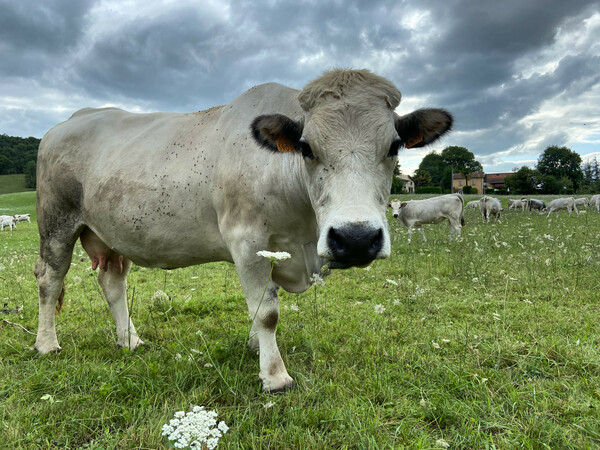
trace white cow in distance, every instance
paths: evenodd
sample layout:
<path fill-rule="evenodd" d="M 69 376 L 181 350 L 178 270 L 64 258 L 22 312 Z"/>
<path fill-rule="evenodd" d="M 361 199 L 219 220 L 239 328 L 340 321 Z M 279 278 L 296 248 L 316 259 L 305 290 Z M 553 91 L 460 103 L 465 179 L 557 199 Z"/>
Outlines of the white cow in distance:
<path fill-rule="evenodd" d="M 508 202 L 509 210 L 516 210 L 517 208 L 521 208 L 521 212 L 526 210 L 528 206 L 528 202 L 527 198 L 522 198 L 520 199 L 508 199 Z"/>
<path fill-rule="evenodd" d="M 12 228 L 16 229 L 16 221 L 14 217 L 12 216 L 3 215 L 1 216 L 0 217 L 0 231 L 4 231 L 4 229 L 6 226 L 10 227 L 10 231 L 14 230 Z"/>
<path fill-rule="evenodd" d="M 474 201 L 470 201 L 465 205 L 465 209 L 478 209 L 480 206 L 479 200 L 472 200 Z"/>
<path fill-rule="evenodd" d="M 15 217 L 16 222 L 25 221 L 29 222 L 28 223 L 32 222 L 30 220 L 30 214 L 17 214 L 13 216 Z"/>
<path fill-rule="evenodd" d="M 594 194 L 590 199 L 588 203 L 588 205 L 592 206 L 597 210 L 595 211 L 600 212 L 600 194 Z"/>
<path fill-rule="evenodd" d="M 548 212 L 547 217 L 549 217 L 551 213 L 556 211 L 563 210 L 567 210 L 570 217 L 573 210 L 578 215 L 580 215 L 575 204 L 575 199 L 572 197 L 567 197 L 565 198 L 560 198 L 553 200 L 548 204 L 547 208 Z"/>
<path fill-rule="evenodd" d="M 427 224 L 437 224 L 448 219 L 450 231 L 450 240 L 455 235 L 460 236 L 461 232 L 461 226 L 464 226 L 463 208 L 464 202 L 462 197 L 458 194 L 449 194 L 445 195 L 421 200 L 402 201 L 394 200 L 390 203 L 393 217 L 397 219 L 399 224 L 405 226 L 408 230 L 408 242 L 410 243 L 413 230 L 414 227 L 421 233 L 424 242 L 426 238 L 422 229 L 422 225 Z"/>
<path fill-rule="evenodd" d="M 40 142 L 37 167 L 37 218 L 40 237 L 40 255 L 35 267 L 39 294 L 39 323 L 35 348 L 42 354 L 59 351 L 54 318 L 56 307 L 64 296 L 63 281 L 70 266 L 74 246 L 78 238 L 95 268 L 99 268 L 98 279 L 115 321 L 118 344 L 133 349 L 143 344 L 128 314 L 126 280 L 132 262 L 142 266 L 169 269 L 216 261 L 234 262 L 252 321 L 249 345 L 259 353 L 259 376 L 266 392 L 277 392 L 293 385 L 277 346 L 276 331 L 279 318 L 278 289 L 300 293 L 310 288 L 312 274 L 320 274 L 325 265 L 335 270 L 365 265 L 390 255 L 391 246 L 385 209 L 400 148 L 422 147 L 434 142 L 451 128 L 453 117 L 442 109 L 422 109 L 400 117 L 394 112 L 401 100 L 401 92 L 389 81 L 366 70 L 335 69 L 307 84 L 301 92 L 274 82 L 253 87 L 228 104 L 193 113 L 132 114 L 116 108 L 83 109 L 49 131 Z M 292 257 L 274 266 L 257 251 L 289 252 Z"/>
<path fill-rule="evenodd" d="M 494 197 L 484 196 L 479 201 L 482 214 L 484 221 L 489 222 L 491 216 L 494 216 L 497 221 L 500 216 L 501 211 L 503 211 L 500 200 Z"/>

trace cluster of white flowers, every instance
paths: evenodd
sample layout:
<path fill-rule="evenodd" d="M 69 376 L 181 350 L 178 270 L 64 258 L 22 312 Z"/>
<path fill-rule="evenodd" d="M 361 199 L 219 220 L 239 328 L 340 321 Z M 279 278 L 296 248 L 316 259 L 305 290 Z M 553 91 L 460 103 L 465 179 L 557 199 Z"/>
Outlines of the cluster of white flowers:
<path fill-rule="evenodd" d="M 316 284 L 321 286 L 325 286 L 325 282 L 322 276 L 317 273 L 313 273 L 310 278 L 311 284 L 311 285 L 315 285 Z"/>
<path fill-rule="evenodd" d="M 378 304 L 374 306 L 374 312 L 378 314 L 383 314 L 385 310 L 385 306 L 381 304 Z"/>
<path fill-rule="evenodd" d="M 218 414 L 214 411 L 206 411 L 203 406 L 193 406 L 192 411 L 185 413 L 181 411 L 176 412 L 168 424 L 163 425 L 162 430 L 162 435 L 167 437 L 170 441 L 175 441 L 173 444 L 175 448 L 202 448 L 203 445 L 210 450 L 214 449 L 218 444 L 220 437 L 228 431 L 229 427 L 222 421 L 217 424 L 217 419 Z"/>
<path fill-rule="evenodd" d="M 272 252 L 264 250 L 257 252 L 257 255 L 265 258 L 275 263 L 286 260 L 290 258 L 291 258 L 291 254 L 287 252 Z"/>

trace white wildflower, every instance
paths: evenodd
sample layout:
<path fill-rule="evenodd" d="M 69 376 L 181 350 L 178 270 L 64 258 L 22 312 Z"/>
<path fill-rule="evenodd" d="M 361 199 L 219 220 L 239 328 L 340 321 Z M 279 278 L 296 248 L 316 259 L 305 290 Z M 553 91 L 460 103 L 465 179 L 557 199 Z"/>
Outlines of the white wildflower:
<path fill-rule="evenodd" d="M 177 361 L 181 361 L 182 357 L 183 356 L 179 353 L 176 353 L 175 356 L 175 358 Z"/>
<path fill-rule="evenodd" d="M 81 277 L 77 276 L 74 276 L 73 279 L 74 284 L 78 285 L 81 284 L 82 280 Z"/>
<path fill-rule="evenodd" d="M 550 265 L 552 260 L 550 259 L 552 258 L 548 258 L 545 260 L 545 264 L 548 266 Z"/>
<path fill-rule="evenodd" d="M 203 352 L 193 348 L 192 348 L 189 350 L 193 353 L 199 354 L 203 354 Z"/>
<path fill-rule="evenodd" d="M 496 320 L 501 321 L 501 316 L 497 313 L 492 313 L 493 318 Z"/>
<path fill-rule="evenodd" d="M 390 279 L 386 279 L 385 281 L 390 284 L 396 286 L 398 286 L 398 283 L 395 281 Z"/>
<path fill-rule="evenodd" d="M 370 271 L 371 270 L 371 266 L 370 265 L 364 268 L 365 271 Z"/>
<path fill-rule="evenodd" d="M 167 437 L 175 448 L 201 448 L 204 446 L 210 450 L 214 449 L 217 445 L 220 439 L 230 428 L 222 421 L 217 424 L 217 420 L 218 414 L 214 411 L 206 411 L 204 407 L 194 406 L 191 411 L 186 413 L 179 411 L 175 413 L 175 419 L 171 419 L 169 423 L 162 426 L 162 435 Z"/>
<path fill-rule="evenodd" d="M 290 310 L 297 312 L 299 311 L 299 309 L 298 305 L 294 304 L 292 304 L 289 306 Z"/>
<path fill-rule="evenodd" d="M 480 280 L 476 277 L 475 276 L 472 280 L 472 283 L 478 283 L 479 281 Z"/>
<path fill-rule="evenodd" d="M 437 446 L 445 449 L 450 448 L 450 444 L 446 441 L 443 439 L 438 439 L 436 442 L 436 444 Z"/>
<path fill-rule="evenodd" d="M 439 344 L 433 341 L 432 342 L 432 346 L 437 349 L 439 349 L 442 347 Z"/>
<path fill-rule="evenodd" d="M 272 408 L 275 404 L 274 402 L 270 401 L 266 403 L 262 406 L 266 409 Z"/>
<path fill-rule="evenodd" d="M 401 304 L 401 301 L 398 299 L 394 299 L 393 302 L 394 306 L 395 304 L 396 306 Z"/>
<path fill-rule="evenodd" d="M 448 339 L 442 339 L 442 342 L 444 343 L 448 343 L 451 341 Z"/>
<path fill-rule="evenodd" d="M 265 258 L 275 263 L 286 260 L 290 258 L 291 258 L 291 254 L 287 252 L 272 252 L 264 250 L 257 252 L 257 255 Z"/>
<path fill-rule="evenodd" d="M 548 239 L 546 240 L 554 241 L 554 239 L 551 235 L 547 234 L 544 234 L 544 238 Z"/>
<path fill-rule="evenodd" d="M 316 284 L 321 286 L 325 286 L 325 282 L 323 278 L 318 274 L 317 273 L 313 273 L 313 274 L 310 278 L 311 284 L 314 285 Z"/>
<path fill-rule="evenodd" d="M 205 366 L 203 367 L 207 368 L 211 368 L 214 366 L 210 363 L 207 363 L 203 365 Z"/>
<path fill-rule="evenodd" d="M 509 277 L 509 280 L 514 281 L 518 281 L 518 279 L 513 277 Z"/>
<path fill-rule="evenodd" d="M 385 309 L 384 305 L 380 304 L 378 304 L 374 306 L 374 309 L 375 313 L 380 314 L 384 314 L 382 313 L 386 310 Z"/>

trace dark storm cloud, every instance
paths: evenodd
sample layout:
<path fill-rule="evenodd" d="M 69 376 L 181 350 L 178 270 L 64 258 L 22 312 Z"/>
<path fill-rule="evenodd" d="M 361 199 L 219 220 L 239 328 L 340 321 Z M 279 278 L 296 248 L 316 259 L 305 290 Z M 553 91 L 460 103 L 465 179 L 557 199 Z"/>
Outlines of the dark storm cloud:
<path fill-rule="evenodd" d="M 47 65 L 54 63 L 74 48 L 83 35 L 85 28 L 85 16 L 94 1 L 86 1 L 50 0 L 41 2 L 27 1 L 15 1 L 5 0 L 0 3 L 0 48 L 2 52 L 2 63 L 0 67 L 0 73 L 4 76 L 33 76 Z"/>
<path fill-rule="evenodd" d="M 545 123 L 525 123 L 528 116 L 541 114 L 558 103 L 585 103 L 586 112 L 596 109 L 584 96 L 600 89 L 600 60 L 593 48 L 600 39 L 600 26 L 586 28 L 584 21 L 600 11 L 598 2 L 546 0 L 483 2 L 477 0 L 419 1 L 241 1 L 118 2 L 110 0 L 68 1 L 0 0 L 0 101 L 0 133 L 41 136 L 45 130 L 80 107 L 112 104 L 136 110 L 192 111 L 227 102 L 251 86 L 271 80 L 299 88 L 325 70 L 335 67 L 369 68 L 395 82 L 410 105 L 444 107 L 455 113 L 455 133 L 447 138 L 446 145 L 462 145 L 481 156 L 544 144 L 547 136 L 567 142 L 570 136 L 565 128 L 549 134 Z M 586 30 L 588 42 L 565 39 Z M 567 117 L 555 119 L 559 125 L 570 121 Z"/>

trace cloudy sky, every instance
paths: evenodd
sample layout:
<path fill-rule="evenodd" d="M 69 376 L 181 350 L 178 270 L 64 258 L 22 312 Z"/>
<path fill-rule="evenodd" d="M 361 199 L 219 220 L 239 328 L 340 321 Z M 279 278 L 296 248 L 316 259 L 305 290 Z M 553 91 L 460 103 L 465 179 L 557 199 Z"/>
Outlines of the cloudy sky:
<path fill-rule="evenodd" d="M 400 155 L 403 172 L 411 175 L 426 153 L 452 145 L 464 146 L 474 153 L 487 172 L 509 171 L 516 166 L 534 165 L 540 153 L 549 145 L 565 145 L 583 155 L 600 156 L 600 2 L 577 0 L 392 0 L 297 0 L 291 1 L 269 0 L 0 0 L 0 134 L 42 137 L 47 130 L 82 107 L 116 106 L 133 111 L 196 111 L 227 102 L 254 85 L 273 80 L 299 89 L 326 70 L 336 67 L 367 68 L 392 80 L 404 95 L 398 114 L 429 106 L 447 108 L 456 118 L 454 131 L 436 145 L 423 150 L 404 150 Z"/>

